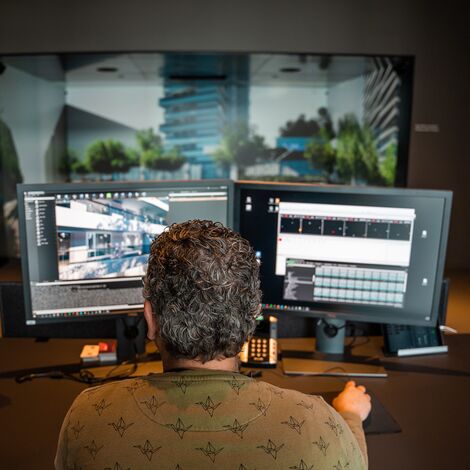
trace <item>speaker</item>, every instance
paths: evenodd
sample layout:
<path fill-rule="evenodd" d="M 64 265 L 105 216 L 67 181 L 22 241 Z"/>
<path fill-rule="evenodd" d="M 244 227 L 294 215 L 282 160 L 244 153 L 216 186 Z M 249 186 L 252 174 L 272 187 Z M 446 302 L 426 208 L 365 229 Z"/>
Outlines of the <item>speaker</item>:
<path fill-rule="evenodd" d="M 446 321 L 448 303 L 448 299 L 450 286 L 450 278 L 444 278 L 442 283 L 440 300 L 439 304 L 438 325 L 445 325 Z"/>
<path fill-rule="evenodd" d="M 21 337 L 44 338 L 116 338 L 116 327 L 114 319 L 90 319 L 86 321 L 75 321 L 37 325 L 26 325 L 26 320 L 23 291 L 23 287 L 22 283 L 16 282 L 0 282 L 0 316 L 2 327 L 3 337 Z"/>

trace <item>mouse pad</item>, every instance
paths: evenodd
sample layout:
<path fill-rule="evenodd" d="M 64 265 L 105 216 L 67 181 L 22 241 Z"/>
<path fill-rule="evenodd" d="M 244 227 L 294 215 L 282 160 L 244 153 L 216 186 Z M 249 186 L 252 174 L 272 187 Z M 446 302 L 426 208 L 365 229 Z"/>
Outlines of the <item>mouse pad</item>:
<path fill-rule="evenodd" d="M 366 435 L 373 434 L 396 433 L 401 432 L 401 427 L 390 414 L 376 396 L 376 395 L 368 390 L 367 392 L 371 397 L 372 410 L 368 417 L 363 423 L 364 431 Z M 323 397 L 326 402 L 331 405 L 333 400 L 341 391 L 333 391 L 331 392 L 323 392 L 319 394 Z"/>

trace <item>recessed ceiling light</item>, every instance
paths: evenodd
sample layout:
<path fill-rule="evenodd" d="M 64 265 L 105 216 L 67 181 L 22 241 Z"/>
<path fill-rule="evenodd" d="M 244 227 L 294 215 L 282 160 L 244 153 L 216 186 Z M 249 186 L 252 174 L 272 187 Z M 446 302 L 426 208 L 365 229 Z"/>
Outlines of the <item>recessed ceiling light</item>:
<path fill-rule="evenodd" d="M 224 81 L 228 78 L 227 77 L 226 75 L 185 75 L 173 74 L 168 76 L 168 78 L 172 80 L 179 81 Z"/>
<path fill-rule="evenodd" d="M 284 73 L 296 73 L 301 71 L 301 69 L 297 67 L 285 67 L 280 69 L 280 71 Z"/>
<path fill-rule="evenodd" d="M 112 72 L 116 72 L 119 70 L 115 67 L 98 67 L 97 70 L 99 72 L 108 73 Z"/>

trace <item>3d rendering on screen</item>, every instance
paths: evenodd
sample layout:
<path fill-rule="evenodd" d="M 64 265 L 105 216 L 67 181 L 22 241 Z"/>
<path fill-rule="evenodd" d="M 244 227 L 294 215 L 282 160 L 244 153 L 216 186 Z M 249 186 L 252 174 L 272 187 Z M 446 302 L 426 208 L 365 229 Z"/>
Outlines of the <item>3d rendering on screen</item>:
<path fill-rule="evenodd" d="M 23 243 L 25 268 L 28 278 L 28 299 L 30 311 L 27 321 L 29 325 L 71 317 L 105 315 L 129 311 L 139 311 L 142 307 L 142 277 L 146 271 L 151 241 L 169 225 L 193 218 L 208 219 L 230 225 L 229 203 L 230 181 L 208 182 L 134 183 L 82 185 L 40 185 L 20 186 L 20 221 L 24 231 Z"/>
<path fill-rule="evenodd" d="M 68 280 L 131 276 L 144 274 L 151 242 L 156 235 L 160 234 L 167 225 L 166 221 L 169 208 L 168 198 L 147 197 L 137 192 L 123 193 L 91 194 L 80 194 L 77 199 L 65 194 L 65 200 L 58 199 L 56 205 L 56 223 L 58 234 L 59 280 Z M 107 195 L 109 199 L 98 199 Z"/>

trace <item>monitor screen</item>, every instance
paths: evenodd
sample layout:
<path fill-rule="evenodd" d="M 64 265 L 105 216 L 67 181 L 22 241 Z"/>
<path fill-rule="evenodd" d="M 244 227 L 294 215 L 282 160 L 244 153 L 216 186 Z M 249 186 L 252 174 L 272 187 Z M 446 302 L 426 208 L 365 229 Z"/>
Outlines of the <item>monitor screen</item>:
<path fill-rule="evenodd" d="M 328 317 L 382 323 L 429 325 L 436 321 L 449 221 L 451 194 L 443 191 L 434 191 L 310 186 L 302 185 L 245 183 L 237 188 L 237 224 L 242 235 L 251 242 L 261 263 L 261 277 L 264 308 L 281 314 L 296 313 L 302 315 Z"/>
<path fill-rule="evenodd" d="M 170 224 L 193 219 L 209 219 L 231 226 L 230 196 L 232 183 L 224 180 L 198 182 L 73 184 L 69 185 L 18 185 L 18 194 L 22 242 L 22 263 L 25 294 L 26 324 L 31 325 L 74 319 L 106 316 L 141 311 L 143 307 L 142 288 L 142 277 L 145 273 L 152 240 Z"/>

